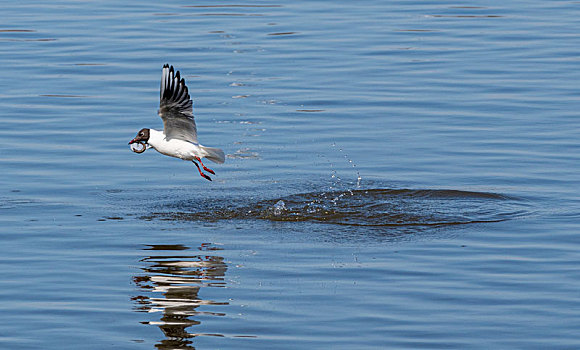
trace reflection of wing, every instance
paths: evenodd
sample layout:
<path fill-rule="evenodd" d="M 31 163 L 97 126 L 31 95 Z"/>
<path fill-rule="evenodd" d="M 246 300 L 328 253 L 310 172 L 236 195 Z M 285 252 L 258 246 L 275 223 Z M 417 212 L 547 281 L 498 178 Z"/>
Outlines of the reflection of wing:
<path fill-rule="evenodd" d="M 193 104 L 189 95 L 185 80 L 180 77 L 179 71 L 175 72 L 173 67 L 166 64 L 163 67 L 160 94 L 160 105 L 158 113 L 162 119 L 164 124 L 164 133 L 167 139 L 178 139 L 187 141 L 197 143 L 197 133 L 196 126 L 193 114 Z"/>

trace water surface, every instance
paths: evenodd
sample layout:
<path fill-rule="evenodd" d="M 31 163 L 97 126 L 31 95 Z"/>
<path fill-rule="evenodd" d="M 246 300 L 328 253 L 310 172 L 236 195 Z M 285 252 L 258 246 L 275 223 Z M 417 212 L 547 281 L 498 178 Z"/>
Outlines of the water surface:
<path fill-rule="evenodd" d="M 580 348 L 579 248 L 580 192 L 580 132 L 578 3 L 573 1 L 491 2 L 466 3 L 413 1 L 197 3 L 175 2 L 171 4 L 57 1 L 51 2 L 5 3 L 0 18 L 0 97 L 0 264 L 3 277 L 0 281 L 0 348 L 15 349 L 191 349 L 564 348 Z M 173 64 L 189 83 L 201 143 L 225 149 L 226 164 L 209 166 L 218 174 L 211 183 L 201 178 L 192 164 L 164 157 L 151 150 L 137 156 L 126 144 L 141 127 L 163 128 L 157 111 L 161 66 Z"/>

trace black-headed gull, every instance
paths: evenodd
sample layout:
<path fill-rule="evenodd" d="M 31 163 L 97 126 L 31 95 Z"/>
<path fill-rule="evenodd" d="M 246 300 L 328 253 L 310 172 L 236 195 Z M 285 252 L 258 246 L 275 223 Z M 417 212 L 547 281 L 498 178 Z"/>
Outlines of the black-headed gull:
<path fill-rule="evenodd" d="M 223 150 L 217 148 L 205 147 L 198 143 L 196 125 L 193 114 L 193 105 L 184 79 L 180 77 L 179 71 L 174 71 L 174 67 L 167 64 L 163 65 L 160 94 L 160 105 L 158 113 L 163 121 L 164 127 L 163 131 L 146 128 L 140 130 L 137 135 L 129 144 L 139 143 L 144 147 L 139 150 L 132 148 L 135 153 L 143 153 L 148 145 L 160 153 L 169 156 L 192 162 L 196 165 L 201 176 L 211 181 L 210 177 L 202 171 L 196 160 L 204 170 L 215 175 L 214 171 L 203 165 L 201 158 L 206 158 L 216 163 L 224 163 L 225 157 Z"/>

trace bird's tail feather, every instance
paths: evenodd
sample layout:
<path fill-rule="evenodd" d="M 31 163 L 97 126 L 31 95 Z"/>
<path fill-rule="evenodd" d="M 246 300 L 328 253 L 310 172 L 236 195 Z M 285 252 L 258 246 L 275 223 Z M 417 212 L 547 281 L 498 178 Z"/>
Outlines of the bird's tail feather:
<path fill-rule="evenodd" d="M 209 159 L 213 162 L 221 164 L 224 163 L 225 159 L 225 155 L 222 149 L 216 148 L 201 146 L 202 149 L 206 154 L 205 158 Z"/>

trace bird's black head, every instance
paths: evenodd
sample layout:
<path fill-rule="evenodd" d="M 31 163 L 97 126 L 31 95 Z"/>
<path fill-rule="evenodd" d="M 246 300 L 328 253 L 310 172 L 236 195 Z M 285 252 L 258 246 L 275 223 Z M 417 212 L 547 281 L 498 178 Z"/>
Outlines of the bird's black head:
<path fill-rule="evenodd" d="M 143 142 L 147 143 L 149 139 L 150 135 L 150 129 L 146 128 L 144 128 L 140 130 L 135 138 L 128 143 L 131 144 L 138 142 Z"/>

